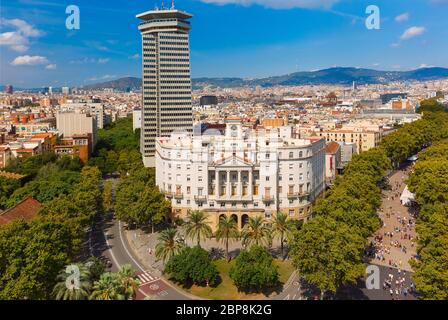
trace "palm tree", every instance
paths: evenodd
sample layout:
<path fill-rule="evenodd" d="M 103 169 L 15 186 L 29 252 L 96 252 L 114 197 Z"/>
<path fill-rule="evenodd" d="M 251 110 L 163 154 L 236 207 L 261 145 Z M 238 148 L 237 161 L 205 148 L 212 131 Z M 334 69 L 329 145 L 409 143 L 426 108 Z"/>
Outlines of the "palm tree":
<path fill-rule="evenodd" d="M 283 258 L 284 247 L 284 243 L 285 237 L 289 239 L 289 235 L 292 233 L 293 227 L 293 226 L 291 222 L 293 220 L 289 220 L 286 214 L 279 212 L 278 212 L 274 218 L 273 227 L 272 225 L 274 235 L 279 236 L 280 240 L 281 248 L 281 254 Z"/>
<path fill-rule="evenodd" d="M 139 281 L 135 276 L 135 272 L 130 265 L 123 265 L 117 275 L 118 281 L 120 285 L 121 289 L 121 290 L 124 294 L 125 298 L 127 300 L 135 298 L 136 295 L 139 287 L 140 282 Z"/>
<path fill-rule="evenodd" d="M 116 275 L 108 272 L 102 274 L 99 280 L 95 282 L 93 287 L 93 291 L 90 297 L 91 300 L 124 300 L 125 296 L 120 292 L 120 283 L 119 283 Z"/>
<path fill-rule="evenodd" d="M 229 244 L 229 240 L 238 238 L 239 236 L 238 228 L 237 223 L 232 217 L 228 216 L 222 216 L 219 220 L 218 229 L 216 233 L 216 237 L 217 241 L 221 241 L 225 243 L 226 255 L 228 261 L 229 259 L 229 250 L 228 248 Z"/>
<path fill-rule="evenodd" d="M 168 228 L 170 229 L 163 230 L 160 234 L 158 238 L 158 243 L 155 248 L 155 255 L 158 260 L 162 260 L 164 262 L 170 259 L 174 255 L 178 254 L 184 246 L 184 242 L 179 238 L 177 230 L 173 228 Z"/>
<path fill-rule="evenodd" d="M 270 242 L 271 238 L 271 231 L 265 222 L 265 220 L 260 216 L 253 218 L 249 218 L 248 223 L 244 227 L 242 231 L 243 245 L 245 247 L 252 245 L 250 244 L 263 245 L 268 246 Z"/>
<path fill-rule="evenodd" d="M 53 295 L 56 300 L 85 300 L 88 298 L 91 285 L 90 280 L 90 273 L 87 267 L 83 265 L 76 265 L 79 271 L 78 275 L 72 272 L 74 269 L 69 266 L 60 272 L 56 279 L 58 282 L 55 286 L 53 290 Z"/>
<path fill-rule="evenodd" d="M 193 211 L 188 215 L 188 220 L 185 225 L 186 236 L 192 239 L 192 240 L 197 239 L 197 245 L 200 246 L 201 238 L 204 239 L 211 237 L 212 233 L 212 230 L 207 221 L 208 220 L 206 214 L 202 211 Z"/>

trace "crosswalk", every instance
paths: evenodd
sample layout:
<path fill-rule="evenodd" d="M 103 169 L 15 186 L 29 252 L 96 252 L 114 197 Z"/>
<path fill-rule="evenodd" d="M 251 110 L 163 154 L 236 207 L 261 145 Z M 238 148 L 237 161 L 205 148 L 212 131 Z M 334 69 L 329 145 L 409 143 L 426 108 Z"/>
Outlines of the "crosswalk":
<path fill-rule="evenodd" d="M 150 274 L 146 271 L 146 272 L 138 274 L 137 276 L 141 282 L 140 285 L 144 285 L 154 281 L 158 280 L 159 278 Z"/>

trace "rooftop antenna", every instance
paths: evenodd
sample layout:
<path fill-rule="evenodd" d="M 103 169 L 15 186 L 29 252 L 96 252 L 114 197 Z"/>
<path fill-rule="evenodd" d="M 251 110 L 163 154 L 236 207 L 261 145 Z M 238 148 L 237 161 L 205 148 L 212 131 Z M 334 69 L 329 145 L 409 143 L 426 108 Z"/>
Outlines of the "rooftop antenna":
<path fill-rule="evenodd" d="M 172 3 L 171 10 L 174 10 L 175 8 L 175 0 L 172 0 Z"/>

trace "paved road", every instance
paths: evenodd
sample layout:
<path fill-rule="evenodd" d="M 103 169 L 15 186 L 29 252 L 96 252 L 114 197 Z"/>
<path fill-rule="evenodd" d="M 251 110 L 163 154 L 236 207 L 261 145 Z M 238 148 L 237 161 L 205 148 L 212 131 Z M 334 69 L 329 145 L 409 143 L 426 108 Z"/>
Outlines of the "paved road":
<path fill-rule="evenodd" d="M 112 262 L 111 271 L 116 272 L 122 265 L 129 264 L 137 271 L 137 276 L 140 280 L 141 284 L 136 298 L 142 300 L 149 296 L 148 298 L 164 300 L 183 300 L 190 299 L 189 295 L 174 288 L 163 279 L 158 271 L 145 269 L 132 253 L 123 234 L 122 224 L 110 215 L 103 219 L 97 219 L 92 230 L 91 245 L 93 255 L 106 259 Z"/>

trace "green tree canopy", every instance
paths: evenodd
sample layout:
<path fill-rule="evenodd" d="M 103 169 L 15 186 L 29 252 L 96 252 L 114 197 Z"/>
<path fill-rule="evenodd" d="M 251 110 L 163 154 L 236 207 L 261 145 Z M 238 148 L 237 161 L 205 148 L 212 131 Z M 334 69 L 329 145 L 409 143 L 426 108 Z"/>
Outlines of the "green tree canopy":
<path fill-rule="evenodd" d="M 231 267 L 229 275 L 232 279 L 239 290 L 247 292 L 260 291 L 264 289 L 275 287 L 279 282 L 279 278 L 278 267 L 273 264 L 273 258 L 265 248 L 258 245 L 254 245 L 248 250 L 243 250 L 235 260 L 235 264 Z"/>
<path fill-rule="evenodd" d="M 165 267 L 164 272 L 169 275 L 172 279 L 185 285 L 189 285 L 191 282 L 199 285 L 203 285 L 207 283 L 211 286 L 216 286 L 219 281 L 219 274 L 215 266 L 212 262 L 208 252 L 198 246 L 192 248 L 188 247 L 183 248 L 180 253 L 171 257 Z"/>

